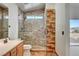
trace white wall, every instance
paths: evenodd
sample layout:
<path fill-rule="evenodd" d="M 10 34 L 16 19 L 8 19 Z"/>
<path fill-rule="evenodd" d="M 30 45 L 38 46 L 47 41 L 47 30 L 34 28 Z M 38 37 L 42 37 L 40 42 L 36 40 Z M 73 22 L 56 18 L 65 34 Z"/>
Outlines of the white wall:
<path fill-rule="evenodd" d="M 79 56 L 79 45 L 71 45 L 70 48 L 70 56 Z"/>
<path fill-rule="evenodd" d="M 70 3 L 70 19 L 74 19 L 72 18 L 77 19 L 75 18 L 79 19 L 79 4 L 77 3 Z"/>
<path fill-rule="evenodd" d="M 18 8 L 16 4 L 10 3 L 12 4 L 6 3 L 8 4 L 3 4 L 8 7 L 8 13 L 9 17 L 8 21 L 8 25 L 10 25 L 10 28 L 8 28 L 8 37 L 11 39 L 18 39 Z"/>
<path fill-rule="evenodd" d="M 62 3 L 64 4 L 60 3 L 62 4 L 58 3 L 55 5 L 56 9 L 56 50 L 57 54 L 61 56 L 66 55 L 64 56 L 69 55 L 69 26 L 68 19 L 69 17 L 67 16 L 69 16 L 67 11 L 70 9 L 66 10 L 68 8 L 67 4 Z M 64 35 L 62 35 L 62 31 L 64 31 Z"/>

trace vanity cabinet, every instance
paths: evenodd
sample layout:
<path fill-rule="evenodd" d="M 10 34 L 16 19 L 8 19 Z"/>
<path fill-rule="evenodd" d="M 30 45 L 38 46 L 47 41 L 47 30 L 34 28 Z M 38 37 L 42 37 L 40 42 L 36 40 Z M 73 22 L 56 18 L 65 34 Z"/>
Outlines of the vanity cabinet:
<path fill-rule="evenodd" d="M 20 44 L 16 47 L 17 51 L 17 56 L 22 56 L 24 51 L 23 50 L 23 43 Z"/>
<path fill-rule="evenodd" d="M 24 53 L 23 48 L 23 42 L 20 43 L 14 47 L 9 51 L 5 54 L 2 56 L 23 56 L 23 51 Z"/>

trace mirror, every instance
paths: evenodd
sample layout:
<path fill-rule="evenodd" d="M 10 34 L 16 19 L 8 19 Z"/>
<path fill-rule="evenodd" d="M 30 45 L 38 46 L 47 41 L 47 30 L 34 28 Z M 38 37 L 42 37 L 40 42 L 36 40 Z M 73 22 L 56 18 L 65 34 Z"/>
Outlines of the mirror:
<path fill-rule="evenodd" d="M 8 36 L 8 9 L 0 7 L 0 39 L 5 38 L 9 37 Z"/>

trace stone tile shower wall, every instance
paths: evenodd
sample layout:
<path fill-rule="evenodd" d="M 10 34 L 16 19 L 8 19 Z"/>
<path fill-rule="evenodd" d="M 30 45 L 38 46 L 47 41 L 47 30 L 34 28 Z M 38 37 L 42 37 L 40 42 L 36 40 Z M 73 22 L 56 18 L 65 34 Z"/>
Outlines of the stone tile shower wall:
<path fill-rule="evenodd" d="M 44 26 L 45 22 L 44 24 L 44 18 L 42 19 L 29 19 L 25 18 L 24 22 L 23 20 L 23 27 L 24 25 L 23 30 L 24 31 L 20 32 L 21 39 L 22 38 L 23 39 L 25 44 L 30 44 L 34 47 L 37 47 L 35 46 L 39 47 L 38 46 L 45 47 L 46 47 L 46 43 L 45 34 L 45 24 Z M 44 11 L 42 10 L 39 10 L 35 11 L 29 12 L 24 15 L 29 16 L 35 16 L 33 15 L 38 16 L 44 16 Z"/>

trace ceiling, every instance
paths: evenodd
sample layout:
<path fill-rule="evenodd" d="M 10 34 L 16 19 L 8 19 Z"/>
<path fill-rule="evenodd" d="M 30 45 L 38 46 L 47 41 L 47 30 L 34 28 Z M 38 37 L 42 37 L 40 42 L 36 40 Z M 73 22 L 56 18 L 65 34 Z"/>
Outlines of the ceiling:
<path fill-rule="evenodd" d="M 45 8 L 45 4 L 43 3 L 17 3 L 18 7 L 25 12 L 34 10 L 38 9 L 42 9 Z"/>

